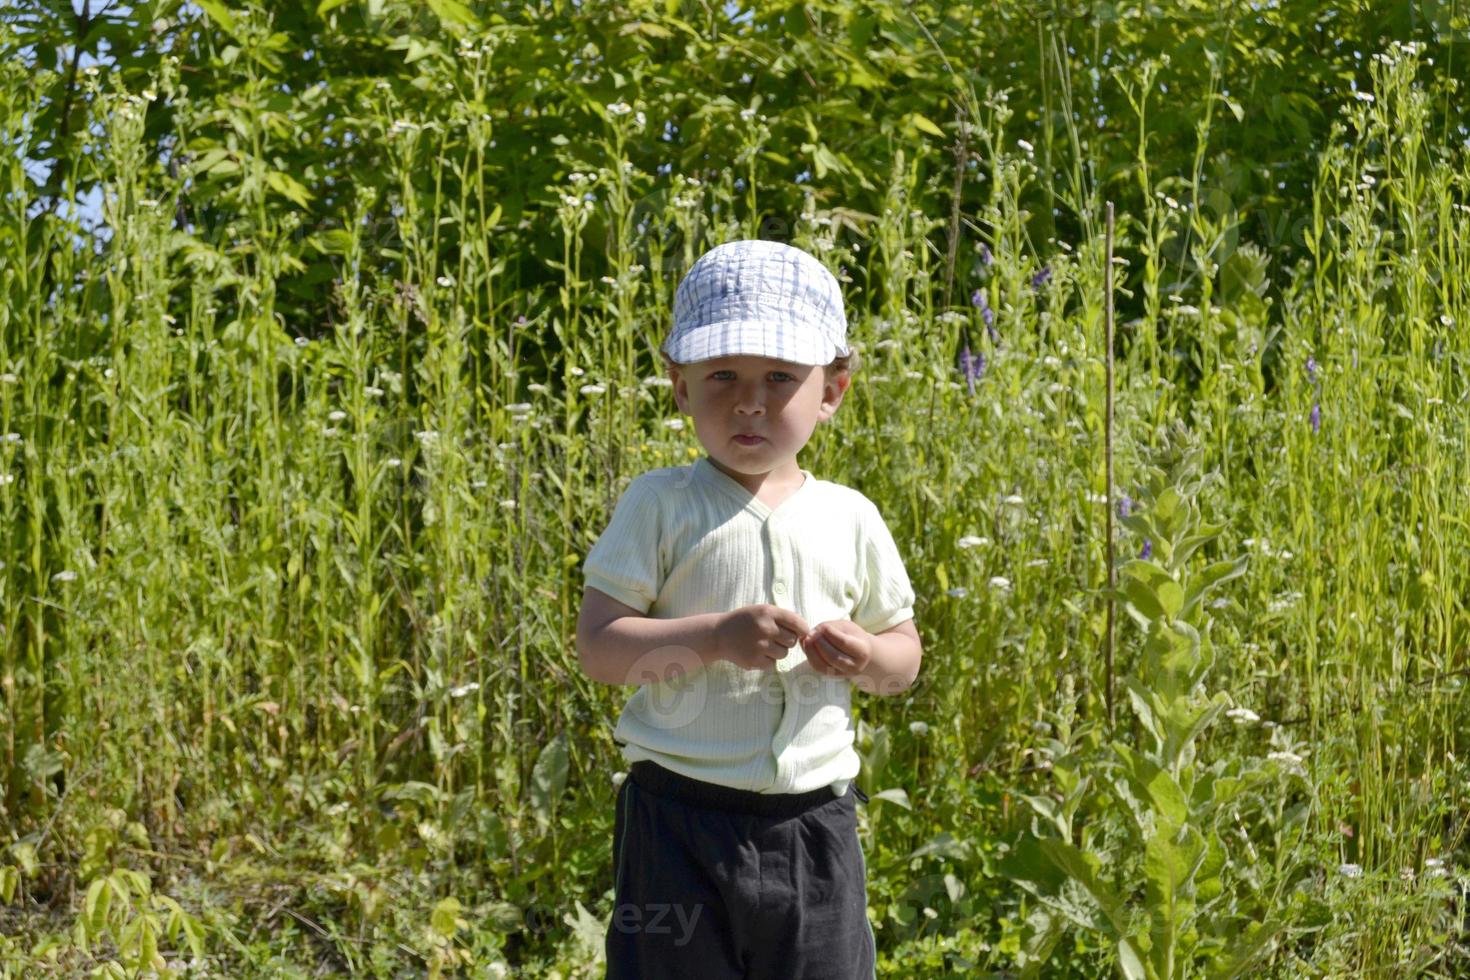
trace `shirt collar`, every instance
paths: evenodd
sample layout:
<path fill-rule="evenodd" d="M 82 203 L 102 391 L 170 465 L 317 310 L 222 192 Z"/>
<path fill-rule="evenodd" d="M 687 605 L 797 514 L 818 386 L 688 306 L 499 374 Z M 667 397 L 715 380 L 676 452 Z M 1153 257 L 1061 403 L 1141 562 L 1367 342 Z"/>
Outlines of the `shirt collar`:
<path fill-rule="evenodd" d="M 804 478 L 803 483 L 774 509 L 758 498 L 737 481 L 714 465 L 707 455 L 701 455 L 693 465 L 693 473 L 710 486 L 717 487 L 763 520 L 775 514 L 784 514 L 808 495 L 816 480 L 813 474 L 804 468 L 800 470 Z"/>

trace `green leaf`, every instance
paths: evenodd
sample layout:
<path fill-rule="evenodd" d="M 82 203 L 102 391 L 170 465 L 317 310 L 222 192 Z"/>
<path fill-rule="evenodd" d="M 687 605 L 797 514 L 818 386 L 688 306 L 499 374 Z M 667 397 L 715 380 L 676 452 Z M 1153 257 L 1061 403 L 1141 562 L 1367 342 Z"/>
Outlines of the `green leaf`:
<path fill-rule="evenodd" d="M 912 126 L 921 131 L 940 138 L 945 138 L 946 134 L 938 125 L 920 113 L 914 112 L 907 115 L 907 120 Z"/>
<path fill-rule="evenodd" d="M 567 784 L 569 765 L 569 751 L 567 735 L 563 732 L 554 737 L 541 751 L 533 768 L 530 788 L 532 808 L 537 822 L 543 826 L 549 825 L 557 800 Z"/>
<path fill-rule="evenodd" d="M 1158 821 L 1162 833 L 1173 835 L 1189 818 L 1188 801 L 1181 787 L 1171 774 L 1151 759 L 1123 743 L 1116 741 L 1113 745 L 1114 752 L 1124 761 L 1126 775 L 1141 797 L 1148 801 Z"/>
<path fill-rule="evenodd" d="M 437 902 L 431 913 L 431 928 L 440 936 L 446 939 L 452 939 L 458 931 L 458 923 L 464 921 L 459 917 L 463 907 L 457 898 L 450 896 Z"/>
<path fill-rule="evenodd" d="M 1175 959 L 1179 940 L 1194 904 L 1184 891 L 1199 863 L 1203 848 L 1197 833 L 1186 834 L 1186 843 L 1176 844 L 1162 831 L 1151 836 L 1146 843 L 1144 860 L 1145 898 L 1150 914 L 1150 958 L 1154 973 L 1161 977 L 1173 977 L 1179 974 Z"/>
<path fill-rule="evenodd" d="M 321 0 L 316 9 L 316 13 L 318 17 L 322 17 L 333 10 L 346 4 L 349 0 Z"/>
<path fill-rule="evenodd" d="M 1243 575 L 1247 569 L 1249 556 L 1242 556 L 1234 561 L 1224 561 L 1213 563 L 1189 580 L 1189 586 L 1184 605 L 1186 611 L 1193 610 L 1211 589 L 1220 584 Z"/>
<path fill-rule="evenodd" d="M 964 863 L 974 859 L 973 846 L 967 840 L 958 840 L 944 830 L 916 849 L 906 857 L 907 861 L 932 855 Z"/>
<path fill-rule="evenodd" d="M 233 35 L 235 31 L 235 24 L 234 17 L 226 6 L 218 0 L 197 0 L 197 6 L 203 10 L 208 16 L 227 32 Z"/>
<path fill-rule="evenodd" d="M 1165 618 L 1165 609 L 1152 587 L 1136 579 L 1130 578 L 1122 583 L 1121 590 L 1127 601 L 1148 619 L 1153 620 Z"/>
<path fill-rule="evenodd" d="M 480 22 L 474 13 L 467 7 L 456 0 L 425 0 L 426 5 L 448 26 L 455 25 L 475 30 L 480 29 Z"/>
<path fill-rule="evenodd" d="M 1284 925 L 1280 920 L 1269 919 L 1264 922 L 1250 922 L 1226 950 L 1223 959 L 1216 961 L 1209 973 L 1210 980 L 1235 980 L 1249 970 L 1275 943 L 1276 937 L 1283 931 Z"/>
<path fill-rule="evenodd" d="M 1081 850 L 1068 842 L 1048 838 L 1038 841 L 1042 852 L 1073 881 L 1080 885 L 1099 907 L 1112 929 L 1112 938 L 1124 938 L 1127 932 L 1127 925 L 1120 899 L 1098 875 L 1102 861 L 1095 855 Z"/>
<path fill-rule="evenodd" d="M 889 788 L 870 796 L 871 801 L 883 800 L 893 802 L 905 809 L 909 810 L 913 809 L 906 792 L 901 788 Z"/>
<path fill-rule="evenodd" d="M 1159 584 L 1156 591 L 1157 598 L 1167 617 L 1173 619 L 1178 615 L 1185 603 L 1185 593 L 1181 586 L 1172 579 Z"/>
<path fill-rule="evenodd" d="M 288 174 L 277 171 L 268 171 L 266 175 L 266 182 L 271 188 L 304 208 L 309 208 L 311 196 L 307 189 Z"/>

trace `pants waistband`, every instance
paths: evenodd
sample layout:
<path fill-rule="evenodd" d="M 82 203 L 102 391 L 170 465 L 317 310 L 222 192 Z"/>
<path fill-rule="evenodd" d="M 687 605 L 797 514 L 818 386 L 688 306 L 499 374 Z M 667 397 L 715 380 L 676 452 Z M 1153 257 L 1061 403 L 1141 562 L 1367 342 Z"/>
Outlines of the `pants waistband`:
<path fill-rule="evenodd" d="M 708 807 L 766 817 L 787 817 L 796 816 L 840 798 L 828 786 L 802 794 L 767 794 L 718 785 L 678 774 L 649 760 L 640 760 L 630 765 L 630 778 L 641 788 L 651 793 L 691 805 Z"/>

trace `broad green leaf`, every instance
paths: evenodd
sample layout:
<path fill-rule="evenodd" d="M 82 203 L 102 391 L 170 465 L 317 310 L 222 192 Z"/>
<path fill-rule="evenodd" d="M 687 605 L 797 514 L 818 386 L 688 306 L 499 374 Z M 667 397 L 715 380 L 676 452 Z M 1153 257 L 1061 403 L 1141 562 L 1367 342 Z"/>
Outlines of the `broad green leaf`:
<path fill-rule="evenodd" d="M 543 827 L 549 823 L 557 801 L 567 783 L 569 764 L 568 738 L 564 732 L 554 737 L 541 751 L 533 768 L 530 787 L 532 808 L 536 819 Z"/>
<path fill-rule="evenodd" d="M 233 35 L 235 30 L 234 16 L 221 0 L 197 0 L 197 6 L 226 31 Z"/>
<path fill-rule="evenodd" d="M 346 4 L 349 0 L 321 0 L 316 9 L 316 13 L 318 17 L 322 17 L 333 10 Z"/>
<path fill-rule="evenodd" d="M 1211 564 L 1189 580 L 1189 587 L 1185 603 L 1185 610 L 1193 609 L 1211 589 L 1220 584 L 1243 575 L 1248 567 L 1248 556 L 1243 556 L 1233 561 L 1223 561 Z"/>
<path fill-rule="evenodd" d="M 303 186 L 288 174 L 277 171 L 268 171 L 266 175 L 266 182 L 270 187 L 300 206 L 307 209 L 310 205 L 311 195 Z"/>
<path fill-rule="evenodd" d="M 1250 922 L 1227 948 L 1224 954 L 1211 965 L 1208 976 L 1213 980 L 1236 980 L 1253 967 L 1275 944 L 1277 937 L 1284 929 L 1284 923 L 1276 919 L 1269 919 L 1264 922 Z"/>
<path fill-rule="evenodd" d="M 436 903 L 431 913 L 431 928 L 440 936 L 446 939 L 453 939 L 459 928 L 459 924 L 464 921 L 460 916 L 462 906 L 458 899 L 452 896 L 447 896 Z"/>
<path fill-rule="evenodd" d="M 1162 619 L 1165 615 L 1165 609 L 1152 587 L 1145 583 L 1133 578 L 1129 578 L 1122 583 L 1121 590 L 1128 601 L 1146 617 L 1150 619 Z"/>
<path fill-rule="evenodd" d="M 906 791 L 901 788 L 889 788 L 872 795 L 870 801 L 882 800 L 895 803 L 905 809 L 913 810 Z"/>
<path fill-rule="evenodd" d="M 1097 904 L 1111 926 L 1113 938 L 1121 938 L 1126 935 L 1127 927 L 1121 902 L 1109 886 L 1098 877 L 1102 861 L 1095 855 L 1081 850 L 1068 842 L 1049 838 L 1039 841 L 1039 846 L 1049 859 L 1073 881 L 1080 885 Z"/>
<path fill-rule="evenodd" d="M 972 845 L 968 841 L 955 839 L 948 831 L 942 831 L 908 855 L 906 861 L 933 855 L 967 863 L 974 857 Z"/>
<path fill-rule="evenodd" d="M 946 135 L 942 128 L 920 113 L 914 112 L 908 115 L 907 119 L 914 127 L 921 131 L 945 139 Z"/>
<path fill-rule="evenodd" d="M 1184 591 L 1178 583 L 1172 580 L 1160 582 L 1156 590 L 1156 596 L 1166 615 L 1171 619 L 1175 618 L 1183 607 L 1185 602 L 1185 596 Z"/>
<path fill-rule="evenodd" d="M 1146 756 L 1121 742 L 1115 742 L 1112 749 L 1123 760 L 1128 777 L 1142 798 L 1148 801 L 1159 822 L 1160 833 L 1172 835 L 1189 819 L 1188 801 L 1182 789 L 1172 775 Z"/>
<path fill-rule="evenodd" d="M 1181 891 L 1189 880 L 1196 862 L 1196 856 L 1188 845 L 1175 844 L 1163 831 L 1150 836 L 1145 846 L 1144 870 L 1145 874 L 1145 899 L 1150 915 L 1150 942 L 1149 958 L 1155 974 L 1161 977 L 1178 976 L 1175 960 L 1179 937 L 1193 903 Z"/>
<path fill-rule="evenodd" d="M 480 22 L 472 10 L 456 0 L 425 0 L 426 4 L 445 25 L 465 27 L 477 31 L 480 27 Z"/>

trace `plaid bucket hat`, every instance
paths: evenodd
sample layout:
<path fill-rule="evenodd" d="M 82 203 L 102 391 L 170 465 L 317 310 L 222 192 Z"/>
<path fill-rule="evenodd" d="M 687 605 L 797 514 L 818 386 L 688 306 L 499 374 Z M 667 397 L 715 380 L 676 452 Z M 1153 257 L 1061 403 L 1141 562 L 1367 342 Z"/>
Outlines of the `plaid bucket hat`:
<path fill-rule="evenodd" d="M 779 242 L 763 240 L 736 240 L 712 248 L 698 259 L 677 286 L 673 312 L 673 326 L 661 349 L 675 363 L 684 364 L 732 355 L 756 355 L 808 365 L 824 365 L 851 352 L 846 341 L 847 324 L 840 285 L 832 273 L 808 252 Z"/>

